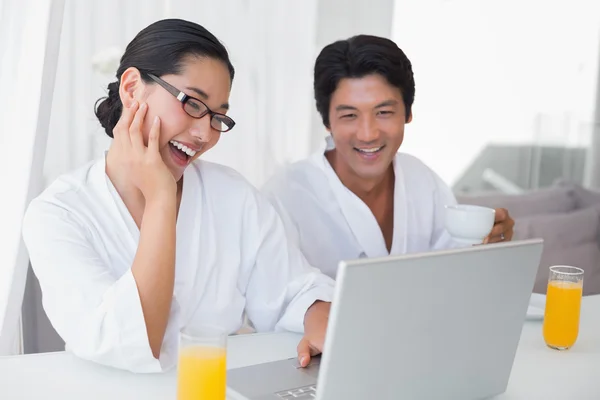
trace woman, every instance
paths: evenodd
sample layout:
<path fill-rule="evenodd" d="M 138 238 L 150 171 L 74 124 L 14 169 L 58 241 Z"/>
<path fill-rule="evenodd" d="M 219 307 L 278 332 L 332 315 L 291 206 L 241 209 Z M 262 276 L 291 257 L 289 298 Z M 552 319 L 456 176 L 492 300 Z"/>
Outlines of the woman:
<path fill-rule="evenodd" d="M 107 134 L 114 139 L 104 157 L 60 178 L 31 203 L 24 219 L 23 234 L 34 270 L 40 282 L 46 314 L 71 351 L 78 356 L 107 365 L 139 372 L 153 372 L 167 369 L 175 364 L 179 329 L 192 326 L 218 325 L 233 333 L 241 327 L 244 310 L 257 331 L 284 329 L 305 333 L 297 351 L 303 365 L 322 348 L 334 282 L 308 265 L 297 248 L 288 245 L 281 221 L 268 202 L 237 173 L 228 168 L 197 159 L 217 143 L 221 133 L 234 127 L 234 121 L 226 115 L 234 70 L 225 47 L 209 32 L 197 24 L 181 20 L 162 20 L 142 30 L 127 47 L 117 71 L 117 81 L 108 85 L 108 96 L 97 105 L 96 114 Z"/>

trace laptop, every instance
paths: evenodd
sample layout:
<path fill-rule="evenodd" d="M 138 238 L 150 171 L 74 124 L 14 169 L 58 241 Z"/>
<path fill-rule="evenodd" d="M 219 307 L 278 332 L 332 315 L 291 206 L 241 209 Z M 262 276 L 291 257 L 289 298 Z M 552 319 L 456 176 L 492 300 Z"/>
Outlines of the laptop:
<path fill-rule="evenodd" d="M 314 360 L 308 368 L 299 368 L 296 358 L 228 370 L 228 398 L 246 400 L 316 399 L 321 400 L 482 399 L 503 393 L 506 389 L 520 337 L 543 248 L 541 238 L 391 257 L 342 261 L 339 266 L 336 288 L 322 357 Z"/>

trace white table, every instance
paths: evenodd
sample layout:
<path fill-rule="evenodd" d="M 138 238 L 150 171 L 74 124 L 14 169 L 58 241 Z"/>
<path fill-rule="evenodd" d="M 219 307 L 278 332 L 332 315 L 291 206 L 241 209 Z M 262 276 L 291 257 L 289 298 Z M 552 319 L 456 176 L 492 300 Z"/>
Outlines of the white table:
<path fill-rule="evenodd" d="M 81 360 L 68 353 L 61 352 L 7 357 L 0 357 L 0 400 L 25 399 L 50 399 L 73 400 L 127 399 L 162 400 L 175 399 L 176 381 L 175 372 L 163 374 L 138 375 L 105 367 Z M 527 321 L 524 326 L 508 389 L 498 400 L 560 400 L 600 399 L 600 296 L 591 296 L 583 299 L 580 334 L 576 345 L 568 351 L 560 352 L 547 348 L 543 341 L 540 321 Z M 231 337 L 229 341 L 228 362 L 230 368 L 295 357 L 298 335 L 285 333 L 281 334 L 256 334 Z"/>

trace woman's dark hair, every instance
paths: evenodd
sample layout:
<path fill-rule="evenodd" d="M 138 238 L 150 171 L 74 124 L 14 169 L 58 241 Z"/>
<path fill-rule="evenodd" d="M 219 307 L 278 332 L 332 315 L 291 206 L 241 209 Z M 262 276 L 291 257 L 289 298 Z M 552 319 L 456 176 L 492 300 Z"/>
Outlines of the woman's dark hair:
<path fill-rule="evenodd" d="M 314 71 L 314 93 L 317 109 L 321 116 L 325 126 L 330 129 L 329 109 L 332 96 L 341 80 L 345 78 L 360 78 L 374 74 L 378 74 L 386 78 L 389 83 L 400 90 L 405 106 L 406 116 L 408 120 L 414 99 L 415 91 L 415 85 L 411 63 L 402 50 L 392 41 L 385 38 L 367 35 L 358 35 L 345 40 L 337 41 L 323 48 L 316 60 Z"/>
<path fill-rule="evenodd" d="M 181 73 L 185 62 L 189 56 L 206 57 L 222 61 L 228 69 L 232 81 L 235 72 L 226 49 L 215 36 L 203 27 L 195 23 L 179 19 L 166 19 L 155 22 L 139 32 L 136 36 L 128 45 L 122 57 L 116 73 L 117 81 L 108 84 L 108 96 L 97 100 L 95 108 L 95 114 L 109 137 L 113 137 L 113 130 L 121 115 L 123 106 L 120 99 L 119 92 L 120 80 L 124 71 L 131 67 L 135 67 L 141 71 L 142 79 L 147 83 L 153 82 L 146 74 L 153 74 L 160 77 L 164 75 Z"/>

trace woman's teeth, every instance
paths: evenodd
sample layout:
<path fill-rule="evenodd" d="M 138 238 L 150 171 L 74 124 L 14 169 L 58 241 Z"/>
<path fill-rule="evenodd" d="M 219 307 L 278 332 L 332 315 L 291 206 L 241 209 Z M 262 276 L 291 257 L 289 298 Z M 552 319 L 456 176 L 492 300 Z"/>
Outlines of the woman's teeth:
<path fill-rule="evenodd" d="M 177 148 L 189 156 L 192 157 L 196 154 L 197 151 L 193 150 L 182 144 L 174 140 L 171 140 L 170 142 L 173 146 Z"/>

